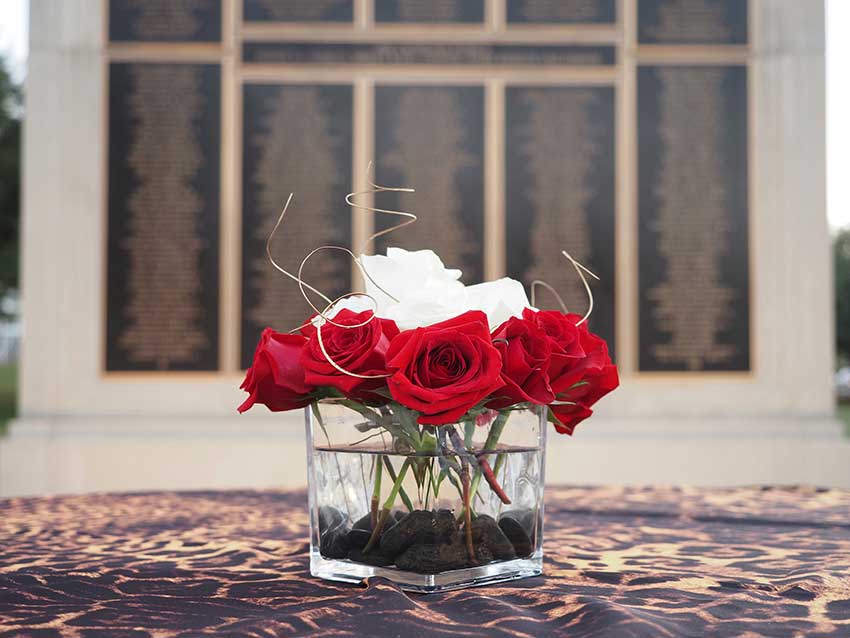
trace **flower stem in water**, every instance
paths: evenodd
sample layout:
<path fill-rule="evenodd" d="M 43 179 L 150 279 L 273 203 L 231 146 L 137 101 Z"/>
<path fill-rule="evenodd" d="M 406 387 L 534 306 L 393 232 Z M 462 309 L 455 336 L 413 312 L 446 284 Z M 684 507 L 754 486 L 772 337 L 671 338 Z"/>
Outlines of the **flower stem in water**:
<path fill-rule="evenodd" d="M 498 475 L 504 463 L 506 456 L 503 452 L 497 455 L 495 464 L 493 468 L 493 472 L 495 476 L 499 476 Z"/>
<path fill-rule="evenodd" d="M 371 550 L 377 540 L 380 533 L 388 517 L 398 495 L 402 484 L 411 461 L 407 459 L 402 466 L 389 494 L 377 519 L 377 524 L 373 526 L 372 534 L 363 550 L 364 554 Z"/>
<path fill-rule="evenodd" d="M 499 414 L 492 424 L 481 455 L 478 456 L 479 467 L 476 470 L 472 480 L 471 491 L 471 499 L 476 495 L 479 487 L 482 475 L 489 469 L 489 464 L 486 459 L 486 454 L 495 449 L 510 415 L 510 410 L 505 410 Z M 498 483 L 494 483 L 499 489 L 493 489 L 506 504 L 510 504 L 510 500 L 505 501 L 506 496 L 502 498 L 504 493 Z M 493 480 L 495 481 L 498 474 L 498 469 L 493 470 Z M 503 455 L 499 455 L 496 462 L 497 468 L 499 467 L 499 461 Z M 489 485 L 493 488 L 494 484 L 488 480 Z M 484 464 L 488 467 L 485 469 Z"/>
<path fill-rule="evenodd" d="M 397 481 L 397 476 L 395 472 L 388 456 L 382 456 L 384 464 L 389 475 L 393 482 Z M 399 491 L 401 499 L 409 511 L 413 511 L 414 507 L 412 502 L 404 488 L 402 486 Z M 375 506 L 377 509 L 377 502 Z"/>
<path fill-rule="evenodd" d="M 465 526 L 465 536 L 468 554 L 471 563 L 476 565 L 476 556 L 472 540 L 471 519 L 471 499 L 469 463 L 469 454 L 463 444 L 459 436 L 453 427 L 448 427 L 448 435 L 459 457 L 460 463 L 460 478 L 462 489 L 462 497 L 464 506 L 463 511 Z"/>
<path fill-rule="evenodd" d="M 381 457 L 376 457 L 374 486 L 371 500 L 370 517 L 372 528 L 375 529 L 377 522 L 379 499 L 380 499 L 382 476 L 382 471 L 383 465 L 381 461 Z"/>
<path fill-rule="evenodd" d="M 476 558 L 472 540 L 471 519 L 471 508 L 470 503 L 471 499 L 470 486 L 469 465 L 464 457 L 461 461 L 462 472 L 461 473 L 461 482 L 463 490 L 463 496 L 465 515 L 465 534 L 467 550 L 471 563 L 476 564 Z"/>
<path fill-rule="evenodd" d="M 499 497 L 503 504 L 509 505 L 512 502 L 497 481 L 494 470 L 490 466 L 486 458 L 486 455 L 483 454 L 477 457 L 479 468 L 485 479 L 493 492 Z M 497 463 L 505 456 L 501 453 L 497 458 Z M 476 483 L 476 491 L 478 485 Z"/>

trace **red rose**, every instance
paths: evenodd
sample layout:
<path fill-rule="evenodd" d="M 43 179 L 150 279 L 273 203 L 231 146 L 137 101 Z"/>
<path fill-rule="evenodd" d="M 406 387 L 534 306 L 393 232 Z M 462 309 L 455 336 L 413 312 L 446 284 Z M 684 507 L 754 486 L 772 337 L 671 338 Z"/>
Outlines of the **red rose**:
<path fill-rule="evenodd" d="M 238 412 L 244 412 L 257 403 L 266 405 L 271 411 L 283 411 L 304 407 L 312 401 L 310 394 L 314 389 L 305 382 L 303 369 L 300 360 L 307 339 L 299 335 L 281 334 L 267 327 L 263 332 L 255 352 L 253 363 L 240 387 L 249 393 L 249 397 L 239 406 Z"/>
<path fill-rule="evenodd" d="M 393 340 L 387 353 L 387 364 L 390 371 L 395 371 L 388 384 L 393 398 L 406 407 L 420 412 L 419 423 L 439 425 L 455 422 L 471 408 L 501 386 L 501 358 L 499 352 L 492 344 L 486 315 L 480 311 L 468 311 L 458 317 L 429 326 L 403 332 Z"/>
<path fill-rule="evenodd" d="M 581 329 L 576 324 L 580 317 L 550 310 L 535 311 L 527 308 L 523 312 L 523 318 L 537 327 L 548 337 L 551 350 L 550 366 L 547 370 L 552 390 L 556 393 L 571 386 L 580 379 L 580 374 L 576 373 L 576 368 L 585 357 L 585 352 L 582 346 L 581 337 Z"/>
<path fill-rule="evenodd" d="M 553 424 L 556 431 L 561 434 L 572 435 L 577 425 L 582 421 L 589 417 L 593 414 L 593 410 L 585 406 L 577 404 L 550 405 L 550 417 L 554 416 Z"/>
<path fill-rule="evenodd" d="M 558 401 L 570 401 L 574 403 L 554 405 L 550 406 L 550 411 L 556 418 L 558 422 L 554 424 L 557 431 L 561 433 L 572 434 L 577 424 L 594 413 L 589 407 L 620 384 L 616 365 L 607 365 L 597 374 L 588 377 L 572 390 L 564 393 L 563 398 L 559 396 Z"/>
<path fill-rule="evenodd" d="M 545 333 L 556 346 L 554 350 L 565 356 L 576 358 L 581 358 L 584 354 L 580 341 L 580 327 L 575 324 L 582 318 L 574 314 L 566 314 L 552 310 L 533 310 L 527 307 L 523 312 L 523 318 L 536 326 Z"/>
<path fill-rule="evenodd" d="M 338 366 L 351 373 L 367 376 L 386 375 L 386 354 L 392 339 L 400 333 L 393 320 L 375 318 L 363 325 L 372 314 L 371 310 L 358 313 L 344 308 L 331 320 L 337 324 L 359 327 L 346 328 L 326 322 L 321 328 L 322 342 L 329 358 Z M 302 329 L 302 333 L 308 338 L 308 344 L 301 356 L 306 382 L 316 386 L 328 386 L 336 388 L 348 396 L 363 397 L 364 393 L 386 385 L 386 378 L 365 379 L 340 372 L 330 361 L 319 345 L 317 328 L 312 323 Z"/>
<path fill-rule="evenodd" d="M 487 403 L 488 408 L 501 409 L 517 403 L 531 402 L 545 406 L 554 400 L 554 394 L 549 382 L 548 372 L 550 364 L 552 347 L 548 335 L 532 321 L 511 317 L 493 332 L 493 343 L 502 356 L 502 366 L 501 379 L 504 385 L 493 393 L 493 400 Z"/>
<path fill-rule="evenodd" d="M 579 329 L 580 340 L 585 356 L 570 373 L 575 380 L 567 386 L 555 388 L 557 402 L 566 402 L 566 404 L 551 405 L 551 412 L 559 422 L 555 424 L 556 430 L 562 433 L 571 434 L 578 423 L 592 414 L 591 406 L 619 385 L 618 371 L 611 361 L 606 342 L 600 337 L 590 332 L 584 323 Z M 578 321 L 582 318 L 577 315 L 567 315 L 571 320 Z"/>

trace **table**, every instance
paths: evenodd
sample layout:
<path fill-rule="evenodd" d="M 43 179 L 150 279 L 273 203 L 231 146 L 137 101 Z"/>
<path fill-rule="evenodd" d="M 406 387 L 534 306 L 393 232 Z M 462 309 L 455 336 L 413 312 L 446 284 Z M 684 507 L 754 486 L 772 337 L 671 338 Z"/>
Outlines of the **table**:
<path fill-rule="evenodd" d="M 561 488 L 546 488 L 545 576 L 501 585 L 429 595 L 408 595 L 382 578 L 358 586 L 319 581 L 309 575 L 305 492 L 243 491 L 113 494 L 0 500 L 0 636 L 32 637 L 259 636 L 482 636 L 671 637 L 700 636 L 850 636 L 850 491 L 795 488 L 696 489 L 652 488 Z"/>

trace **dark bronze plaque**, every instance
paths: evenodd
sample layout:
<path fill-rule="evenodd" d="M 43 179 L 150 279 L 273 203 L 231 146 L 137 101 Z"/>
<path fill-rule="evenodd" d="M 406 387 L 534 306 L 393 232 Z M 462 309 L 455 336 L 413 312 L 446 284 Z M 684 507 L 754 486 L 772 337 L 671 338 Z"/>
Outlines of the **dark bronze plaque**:
<path fill-rule="evenodd" d="M 639 42 L 644 44 L 746 44 L 748 40 L 748 0 L 638 0 L 638 32 Z"/>
<path fill-rule="evenodd" d="M 748 237 L 747 74 L 746 67 L 699 67 L 644 67 L 639 70 L 639 361 L 640 370 L 748 370 L 750 366 Z"/>
<path fill-rule="evenodd" d="M 415 188 L 414 194 L 385 193 L 376 198 L 377 205 L 386 208 L 399 208 L 419 215 L 417 223 L 379 239 L 376 251 L 383 253 L 386 246 L 398 246 L 409 250 L 432 249 L 440 255 L 447 267 L 463 269 L 463 283 L 471 284 L 481 282 L 483 273 L 483 218 L 484 170 L 483 143 L 484 93 L 482 87 L 422 86 L 380 86 L 375 88 L 375 141 L 376 175 L 379 184 Z M 375 228 L 382 229 L 398 223 L 398 219 L 378 214 L 375 219 Z"/>
<path fill-rule="evenodd" d="M 582 24 L 605 23 L 616 23 L 616 0 L 507 0 L 507 23 L 536 23 L 540 24 L 557 23 L 575 23 Z"/>
<path fill-rule="evenodd" d="M 243 0 L 243 17 L 244 21 L 271 22 L 353 22 L 353 0 Z"/>
<path fill-rule="evenodd" d="M 614 90 L 609 87 L 524 87 L 506 89 L 506 246 L 508 275 L 521 281 L 528 287 L 533 280 L 544 280 L 558 291 L 570 312 L 584 314 L 588 306 L 587 294 L 575 270 L 560 253 L 564 250 L 600 277 L 601 281 L 591 281 L 596 305 L 589 322 L 592 329 L 606 339 L 613 352 L 614 340 L 615 231 L 615 143 Z M 556 300 L 546 289 L 538 289 L 537 306 L 545 308 L 560 308 Z"/>
<path fill-rule="evenodd" d="M 350 191 L 352 154 L 352 88 L 348 85 L 282 85 L 248 84 L 244 87 L 243 150 L 242 364 L 245 368 L 250 364 L 259 334 L 266 325 L 285 332 L 301 325 L 313 312 L 301 295 L 297 284 L 273 268 L 266 258 L 265 243 L 290 193 L 295 197 L 272 245 L 276 261 L 295 274 L 302 260 L 312 249 L 324 245 L 351 246 L 350 210 L 343 198 Z M 350 290 L 350 257 L 339 251 L 322 251 L 306 265 L 303 279 L 332 299 Z M 313 302 L 321 308 L 320 297 Z"/>
<path fill-rule="evenodd" d="M 111 42 L 217 42 L 221 40 L 222 21 L 221 0 L 109 0 L 109 34 Z"/>
<path fill-rule="evenodd" d="M 484 0 L 375 0 L 375 22 L 449 23 L 464 22 L 469 23 L 484 22 Z"/>
<path fill-rule="evenodd" d="M 305 43 L 294 42 L 252 42 L 243 45 L 243 62 L 251 63 L 294 64 L 429 65 L 559 66 L 582 65 L 613 65 L 615 61 L 615 47 L 601 46 L 518 45 L 473 44 L 468 45 L 442 44 Z"/>
<path fill-rule="evenodd" d="M 112 63 L 109 72 L 109 152 L 106 370 L 214 370 L 218 368 L 220 120 L 220 69 L 218 65 L 179 64 Z"/>

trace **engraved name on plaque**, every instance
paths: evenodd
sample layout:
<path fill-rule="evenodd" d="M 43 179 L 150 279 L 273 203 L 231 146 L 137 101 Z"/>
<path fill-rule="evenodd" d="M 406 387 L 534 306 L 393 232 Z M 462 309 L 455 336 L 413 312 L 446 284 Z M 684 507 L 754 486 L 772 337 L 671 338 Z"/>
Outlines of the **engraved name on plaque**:
<path fill-rule="evenodd" d="M 351 22 L 353 18 L 353 0 L 243 0 L 243 20 L 250 22 Z"/>
<path fill-rule="evenodd" d="M 482 239 L 484 235 L 483 222 L 484 165 L 483 154 L 483 88 L 471 86 L 378 86 L 375 90 L 375 138 L 376 178 L 380 185 L 412 187 L 417 191 L 411 194 L 385 193 L 376 197 L 376 203 L 383 208 L 407 210 L 418 215 L 418 222 L 378 240 L 375 252 L 383 252 L 386 246 L 398 246 L 409 250 L 432 249 L 440 255 L 447 267 L 462 269 L 464 284 L 480 283 L 483 275 Z M 376 229 L 383 229 L 397 223 L 397 219 L 378 214 L 375 218 Z"/>
<path fill-rule="evenodd" d="M 350 210 L 344 199 L 350 190 L 352 154 L 352 89 L 350 85 L 292 85 L 248 84 L 244 87 L 243 152 L 243 201 L 242 312 L 241 359 L 243 367 L 249 367 L 260 332 L 268 325 L 282 332 L 297 328 L 313 311 L 303 299 L 295 282 L 276 270 L 268 261 L 265 251 L 266 241 L 290 193 L 295 195 L 273 243 L 274 259 L 290 272 L 297 273 L 301 261 L 311 249 L 324 245 L 351 246 Z M 303 273 L 305 281 L 332 299 L 350 290 L 350 257 L 339 251 L 321 251 L 309 262 Z M 316 307 L 325 307 L 320 297 L 312 295 Z"/>
<path fill-rule="evenodd" d="M 746 44 L 748 40 L 748 0 L 638 0 L 638 36 L 640 44 Z"/>
<path fill-rule="evenodd" d="M 441 23 L 464 22 L 484 22 L 484 0 L 375 0 L 375 22 L 410 22 Z"/>
<path fill-rule="evenodd" d="M 215 42 L 221 40 L 221 0 L 109 0 L 109 34 L 111 42 Z"/>
<path fill-rule="evenodd" d="M 217 65 L 112 63 L 109 72 L 109 149 L 106 370 L 214 370 L 218 368 L 219 196 L 220 69 Z"/>
<path fill-rule="evenodd" d="M 644 67 L 639 70 L 639 369 L 649 371 L 738 371 L 750 369 L 747 164 L 747 72 L 745 67 L 699 67 Z"/>
<path fill-rule="evenodd" d="M 581 24 L 612 23 L 616 22 L 616 0 L 506 0 L 507 20 L 509 24 L 516 23 L 535 23 L 539 24 L 556 23 L 577 23 Z"/>
<path fill-rule="evenodd" d="M 609 87 L 523 87 L 506 89 L 506 247 L 508 275 L 521 281 L 528 287 L 533 280 L 544 280 L 560 294 L 570 312 L 584 314 L 588 306 L 587 294 L 574 269 L 561 254 L 564 249 L 601 278 L 592 284 L 597 306 L 590 320 L 591 328 L 606 339 L 613 352 L 614 340 L 615 227 L 615 157 L 614 90 Z M 537 306 L 558 309 L 557 301 L 546 289 L 538 290 Z"/>

